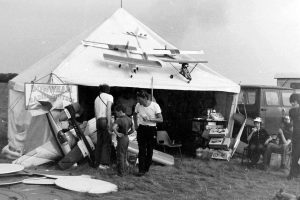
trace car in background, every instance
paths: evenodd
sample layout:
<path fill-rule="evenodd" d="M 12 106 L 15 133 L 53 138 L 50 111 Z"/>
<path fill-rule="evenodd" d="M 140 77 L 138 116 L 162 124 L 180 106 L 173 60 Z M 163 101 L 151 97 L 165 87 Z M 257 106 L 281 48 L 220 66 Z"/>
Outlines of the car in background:
<path fill-rule="evenodd" d="M 241 90 L 239 95 L 237 108 L 237 112 L 242 114 L 248 117 L 253 119 L 258 116 L 262 118 L 263 123 L 262 126 L 266 129 L 269 134 L 277 133 L 282 121 L 282 117 L 288 114 L 291 107 L 289 100 L 290 95 L 294 92 L 292 88 L 282 87 L 277 86 L 257 85 L 241 85 Z M 247 137 L 247 134 L 243 133 L 241 140 L 246 142 L 245 138 Z M 236 130 L 240 130 L 235 126 L 233 135 L 236 135 Z M 245 133 L 247 130 L 245 128 Z"/>

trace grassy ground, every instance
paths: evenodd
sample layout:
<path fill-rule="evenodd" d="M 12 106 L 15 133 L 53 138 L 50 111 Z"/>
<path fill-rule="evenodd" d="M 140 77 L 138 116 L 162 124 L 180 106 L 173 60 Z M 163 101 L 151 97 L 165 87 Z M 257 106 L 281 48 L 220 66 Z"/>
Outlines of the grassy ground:
<path fill-rule="evenodd" d="M 90 168 L 87 163 L 83 163 L 76 168 L 64 171 L 57 170 L 56 165 L 46 165 L 30 169 L 32 170 L 46 173 L 75 175 L 84 174 L 89 174 L 97 178 L 111 182 L 118 185 L 119 191 L 115 193 L 96 195 L 78 193 L 60 189 L 54 186 L 35 186 L 20 184 L 8 187 L 0 187 L 0 197 L 2 192 L 16 192 L 26 197 L 28 191 L 38 191 L 41 197 L 47 192 L 47 194 L 58 194 L 65 199 L 73 199 L 77 200 L 86 199 L 156 199 L 233 199 L 272 199 L 276 193 L 282 188 L 287 192 L 300 195 L 300 185 L 299 178 L 288 182 L 285 178 L 288 172 L 275 169 L 264 171 L 258 169 L 248 168 L 240 164 L 240 157 L 235 157 L 230 161 L 202 160 L 184 156 L 183 160 L 177 159 L 175 165 L 170 167 L 157 165 L 152 166 L 149 173 L 142 177 L 137 177 L 131 174 L 137 170 L 134 166 L 130 168 L 130 175 L 123 177 L 118 177 L 113 169 L 105 171 Z M 6 84 L 1 83 L 0 87 L 1 97 L 1 109 L 0 116 L 1 120 L 0 139 L 0 148 L 7 144 L 7 140 L 6 136 L 7 130 L 7 91 Z M 7 162 L 3 157 L 0 162 Z M 3 176 L 0 181 L 3 180 Z"/>

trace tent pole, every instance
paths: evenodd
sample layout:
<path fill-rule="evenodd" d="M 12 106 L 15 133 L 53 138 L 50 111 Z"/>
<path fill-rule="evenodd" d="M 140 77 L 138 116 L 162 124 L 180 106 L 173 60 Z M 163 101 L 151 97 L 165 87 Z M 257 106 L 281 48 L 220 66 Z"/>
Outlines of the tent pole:
<path fill-rule="evenodd" d="M 151 78 L 151 102 L 154 98 L 153 97 L 153 75 Z"/>

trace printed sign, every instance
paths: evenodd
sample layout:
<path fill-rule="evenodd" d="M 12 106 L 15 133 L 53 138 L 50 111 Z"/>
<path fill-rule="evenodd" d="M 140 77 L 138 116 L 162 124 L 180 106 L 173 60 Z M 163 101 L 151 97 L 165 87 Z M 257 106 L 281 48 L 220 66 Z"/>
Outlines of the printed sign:
<path fill-rule="evenodd" d="M 78 88 L 76 85 L 62 84 L 54 84 L 32 83 L 25 83 L 25 106 L 27 110 L 33 110 L 40 109 L 42 105 L 38 102 L 41 101 L 46 101 L 50 102 L 53 106 L 54 107 L 58 109 L 63 109 L 64 107 L 65 106 L 75 102 L 78 102 Z"/>

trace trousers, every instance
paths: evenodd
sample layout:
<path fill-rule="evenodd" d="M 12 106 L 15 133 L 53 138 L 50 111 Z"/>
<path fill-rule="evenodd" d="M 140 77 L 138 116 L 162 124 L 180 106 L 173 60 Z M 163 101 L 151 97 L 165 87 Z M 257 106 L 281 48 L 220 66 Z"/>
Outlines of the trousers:
<path fill-rule="evenodd" d="M 300 167 L 298 163 L 300 156 L 300 134 L 294 134 L 296 132 L 294 132 L 292 138 L 292 149 L 291 158 L 292 156 L 290 167 L 290 176 L 296 176 L 298 175 L 300 171 Z"/>
<path fill-rule="evenodd" d="M 116 149 L 117 153 L 117 169 L 119 174 L 121 175 L 125 172 L 126 166 L 127 156 L 127 152 L 129 144 L 129 139 L 127 135 L 125 135 L 121 137 L 117 137 L 117 145 Z"/>
<path fill-rule="evenodd" d="M 140 125 L 137 130 L 137 139 L 139 151 L 138 157 L 139 161 L 139 172 L 143 173 L 148 172 L 152 163 L 153 150 L 156 142 L 156 137 L 155 139 L 156 133 L 156 127 L 154 126 L 148 126 Z"/>
<path fill-rule="evenodd" d="M 105 118 L 100 118 L 96 120 L 97 134 L 97 142 L 95 150 L 95 165 L 97 166 L 100 164 L 104 165 L 108 165 L 110 164 L 111 152 L 111 147 L 112 143 L 111 136 L 108 131 L 107 124 L 107 119 Z"/>

